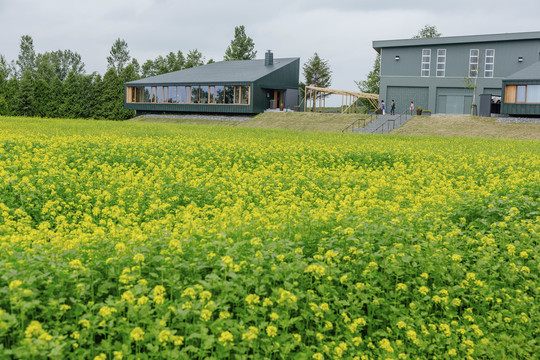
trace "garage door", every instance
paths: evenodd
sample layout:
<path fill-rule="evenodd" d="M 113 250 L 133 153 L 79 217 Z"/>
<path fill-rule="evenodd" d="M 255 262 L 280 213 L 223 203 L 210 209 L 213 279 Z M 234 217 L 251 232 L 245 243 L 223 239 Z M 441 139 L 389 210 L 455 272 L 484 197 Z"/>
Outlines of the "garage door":
<path fill-rule="evenodd" d="M 388 106 L 391 102 L 392 98 L 396 103 L 396 115 L 409 110 L 411 101 L 413 101 L 416 108 L 420 106 L 425 110 L 429 109 L 428 98 L 429 89 L 426 87 L 390 87 L 390 85 L 387 89 L 387 99 L 384 99 Z"/>

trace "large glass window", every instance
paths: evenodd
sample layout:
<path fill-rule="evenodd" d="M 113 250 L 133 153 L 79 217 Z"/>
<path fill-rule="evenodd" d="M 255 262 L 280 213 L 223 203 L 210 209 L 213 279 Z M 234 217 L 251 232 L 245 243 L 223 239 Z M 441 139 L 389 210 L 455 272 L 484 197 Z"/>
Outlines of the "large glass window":
<path fill-rule="evenodd" d="M 163 88 L 164 87 L 161 86 L 157 87 L 156 95 L 157 103 L 162 103 L 163 101 Z"/>
<path fill-rule="evenodd" d="M 436 76 L 439 77 L 445 77 L 446 54 L 446 49 L 438 49 L 437 52 L 437 67 Z"/>
<path fill-rule="evenodd" d="M 248 104 L 249 100 L 249 87 L 247 86 L 241 86 L 241 96 L 240 103 L 243 104 Z"/>
<path fill-rule="evenodd" d="M 479 52 L 479 50 L 477 49 L 470 49 L 469 71 L 469 77 L 477 77 L 478 75 Z"/>
<path fill-rule="evenodd" d="M 540 103 L 540 85 L 528 85 L 526 91 L 526 102 L 529 103 Z"/>
<path fill-rule="evenodd" d="M 223 102 L 224 104 L 225 91 L 225 87 L 220 85 L 216 86 L 215 85 L 216 103 L 222 104 Z"/>
<path fill-rule="evenodd" d="M 199 86 L 191 86 L 191 103 L 196 104 L 200 103 L 199 102 Z"/>
<path fill-rule="evenodd" d="M 484 77 L 487 78 L 493 78 L 494 74 L 494 64 L 495 50 L 493 49 L 486 49 L 485 52 L 485 68 Z"/>
<path fill-rule="evenodd" d="M 152 88 L 150 87 L 144 87 L 144 100 L 142 101 L 149 103 L 147 102 L 152 102 Z"/>
<path fill-rule="evenodd" d="M 204 85 L 200 86 L 154 86 L 126 87 L 126 103 L 160 103 L 201 104 L 237 104 L 248 105 L 250 101 L 251 90 L 250 86 L 238 85 Z"/>
<path fill-rule="evenodd" d="M 423 49 L 422 52 L 421 74 L 422 77 L 429 77 L 430 75 L 430 71 L 431 53 L 431 49 Z"/>
<path fill-rule="evenodd" d="M 526 96 L 526 86 L 517 86 L 517 89 L 516 102 L 521 103 L 525 102 Z"/>
<path fill-rule="evenodd" d="M 199 88 L 200 98 L 199 103 L 206 104 L 208 103 L 208 93 L 209 87 L 207 86 L 200 86 Z"/>
<path fill-rule="evenodd" d="M 186 91 L 184 86 L 178 86 L 177 89 L 177 102 L 182 104 L 186 102 L 186 95 L 185 97 Z"/>
<path fill-rule="evenodd" d="M 225 86 L 224 103 L 227 104 L 234 104 L 234 100 L 235 88 L 234 86 Z"/>
<path fill-rule="evenodd" d="M 213 104 L 215 103 L 215 86 L 209 86 L 208 95 L 208 103 Z"/>
<path fill-rule="evenodd" d="M 171 103 L 177 103 L 177 87 L 175 86 L 169 86 L 168 89 L 168 102 Z"/>

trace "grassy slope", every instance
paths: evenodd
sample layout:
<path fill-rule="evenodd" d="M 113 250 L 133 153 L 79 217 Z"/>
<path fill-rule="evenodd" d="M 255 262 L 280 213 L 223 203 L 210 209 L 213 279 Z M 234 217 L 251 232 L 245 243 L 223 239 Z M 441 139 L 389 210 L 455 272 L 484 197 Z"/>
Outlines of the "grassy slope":
<path fill-rule="evenodd" d="M 465 116 L 435 116 L 416 116 L 401 128 L 394 130 L 391 134 L 402 135 L 445 136 L 457 136 L 495 138 L 504 138 L 540 140 L 540 123 L 498 123 L 495 118 L 488 118 Z M 196 119 L 139 117 L 132 120 L 138 122 L 150 122 L 207 125 L 213 125 L 258 128 L 295 130 L 304 131 L 339 132 L 355 120 L 367 116 L 359 114 L 332 114 L 310 113 L 292 113 L 266 113 L 260 114 L 247 121 Z"/>
<path fill-rule="evenodd" d="M 540 123 L 497 123 L 495 118 L 491 118 L 464 116 L 416 116 L 403 126 L 393 131 L 392 134 L 407 135 L 446 136 L 459 136 L 474 137 L 497 138 L 527 139 L 532 140 L 540 140 Z"/>
<path fill-rule="evenodd" d="M 214 125 L 257 128 L 278 129 L 305 131 L 339 132 L 358 118 L 367 117 L 363 114 L 315 113 L 305 113 L 286 112 L 282 113 L 266 113 L 260 114 L 247 121 L 218 120 L 202 119 L 197 119 L 138 117 L 131 121 L 146 122 L 176 123 L 183 124 Z"/>

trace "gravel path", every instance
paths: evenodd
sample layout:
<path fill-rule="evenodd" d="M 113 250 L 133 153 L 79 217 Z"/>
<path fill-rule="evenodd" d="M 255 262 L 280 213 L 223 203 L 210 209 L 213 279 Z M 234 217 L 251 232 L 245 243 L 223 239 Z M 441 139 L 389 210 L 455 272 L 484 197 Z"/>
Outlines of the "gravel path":
<path fill-rule="evenodd" d="M 540 118 L 533 118 L 513 117 L 506 117 L 504 118 L 499 118 L 495 121 L 497 122 L 516 123 L 540 123 Z"/>

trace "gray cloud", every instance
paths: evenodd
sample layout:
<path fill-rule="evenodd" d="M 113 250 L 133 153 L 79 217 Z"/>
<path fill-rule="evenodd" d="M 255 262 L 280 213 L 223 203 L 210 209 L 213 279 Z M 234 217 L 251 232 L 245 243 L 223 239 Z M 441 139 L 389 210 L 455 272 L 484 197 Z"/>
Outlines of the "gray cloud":
<path fill-rule="evenodd" d="M 222 60 L 224 52 L 233 37 L 235 25 L 245 25 L 247 34 L 253 38 L 260 58 L 267 49 L 272 49 L 277 57 L 300 57 L 303 63 L 315 52 L 329 61 L 333 72 L 333 88 L 355 90 L 354 80 L 362 80 L 372 68 L 376 53 L 371 47 L 372 40 L 411 38 L 426 24 L 435 25 L 444 36 L 530 31 L 539 31 L 537 16 L 540 11 L 540 3 L 535 0 L 526 0 L 509 3 L 455 0 L 450 3 L 427 0 L 408 2 L 393 0 L 381 2 L 349 0 L 278 0 L 268 3 L 249 0 L 210 0 L 203 2 L 168 0 L 0 0 L 0 22 L 2 29 L 0 40 L 0 53 L 10 60 L 16 59 L 21 36 L 27 34 L 33 37 L 37 53 L 67 48 L 82 55 L 88 72 L 98 71 L 103 74 L 106 69 L 106 58 L 115 38 L 122 38 L 128 42 L 130 52 L 140 63 L 171 51 L 197 49 L 208 59 Z"/>

